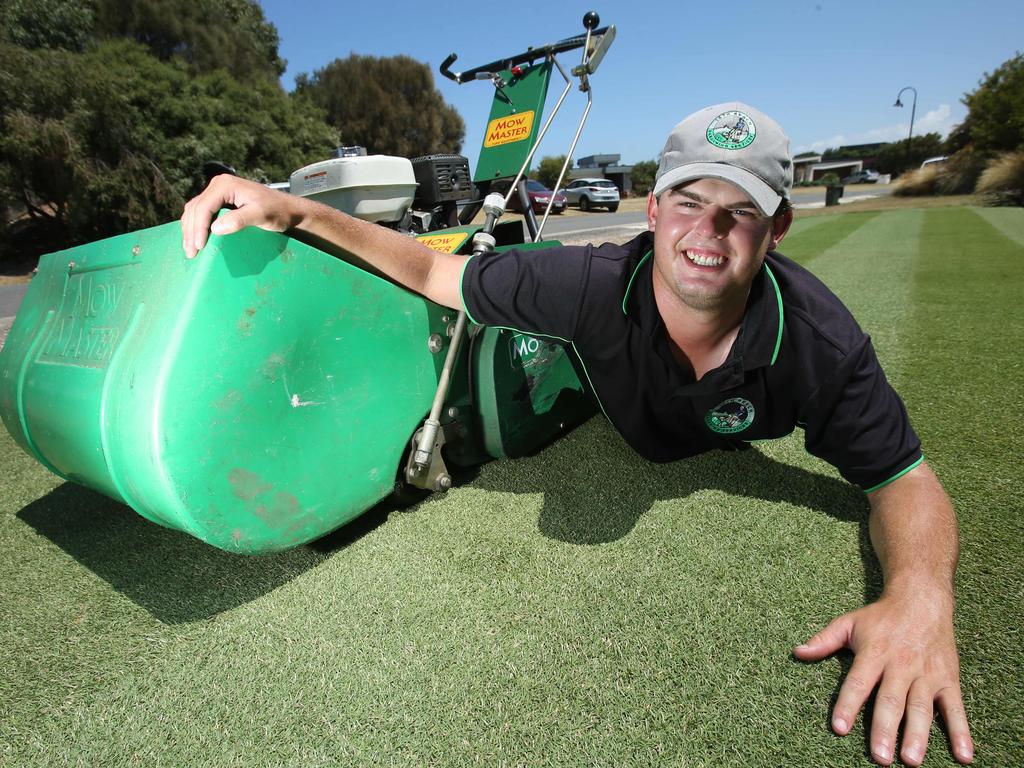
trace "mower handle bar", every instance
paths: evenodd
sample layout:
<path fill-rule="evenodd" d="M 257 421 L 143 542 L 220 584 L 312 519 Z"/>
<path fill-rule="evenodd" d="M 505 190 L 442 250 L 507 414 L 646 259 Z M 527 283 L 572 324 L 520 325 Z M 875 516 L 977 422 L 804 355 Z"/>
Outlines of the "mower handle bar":
<path fill-rule="evenodd" d="M 440 64 L 440 71 L 442 75 L 460 84 L 473 80 L 490 79 L 493 74 L 517 65 L 531 63 L 538 59 L 584 47 L 589 36 L 595 38 L 604 35 L 610 28 L 606 26 L 549 44 L 537 47 L 531 47 L 527 51 L 507 58 L 494 61 L 463 72 L 452 72 L 449 67 L 457 60 L 457 54 L 453 52 Z"/>

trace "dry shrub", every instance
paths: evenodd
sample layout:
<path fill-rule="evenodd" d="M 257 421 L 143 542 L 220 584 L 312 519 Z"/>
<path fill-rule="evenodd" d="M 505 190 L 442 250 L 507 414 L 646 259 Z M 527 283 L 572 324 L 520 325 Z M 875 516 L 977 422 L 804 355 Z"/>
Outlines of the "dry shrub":
<path fill-rule="evenodd" d="M 900 176 L 894 183 L 892 187 L 892 194 L 896 196 L 924 196 L 937 194 L 937 180 L 940 170 L 937 165 L 930 165 L 923 168 L 907 172 Z"/>
<path fill-rule="evenodd" d="M 936 193 L 945 195 L 966 194 L 973 192 L 978 180 L 986 165 L 988 157 L 970 147 L 966 147 L 953 154 L 940 166 L 936 182 Z"/>
<path fill-rule="evenodd" d="M 990 205 L 1024 205 L 1024 151 L 1003 153 L 991 161 L 980 176 L 975 191 L 983 196 L 983 203 Z"/>

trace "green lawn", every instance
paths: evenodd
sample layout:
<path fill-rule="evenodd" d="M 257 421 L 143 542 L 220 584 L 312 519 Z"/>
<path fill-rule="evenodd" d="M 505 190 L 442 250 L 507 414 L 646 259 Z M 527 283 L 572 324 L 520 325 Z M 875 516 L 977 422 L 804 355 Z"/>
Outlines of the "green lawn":
<path fill-rule="evenodd" d="M 804 453 L 800 434 L 743 453 L 713 454 L 661 467 L 637 459 L 602 420 L 594 419 L 535 457 L 487 464 L 469 481 L 406 512 L 376 510 L 319 543 L 269 558 L 234 557 L 148 523 L 123 506 L 49 475 L 0 435 L 0 766 L 334 766 L 357 765 L 847 766 L 869 764 L 862 722 L 845 740 L 830 734 L 828 710 L 850 661 L 842 656 L 813 666 L 794 662 L 789 650 L 833 617 L 877 595 L 881 584 L 866 540 L 866 501 L 829 467 Z M 842 214 L 799 219 L 783 249 L 820 275 L 854 310 L 907 403 L 929 459 L 954 499 L 963 529 L 957 618 L 966 705 L 971 718 L 979 766 L 1024 765 L 1024 504 L 1021 493 L 1024 423 L 1024 210 L 955 208 Z M 926 765 L 953 765 L 937 726 Z"/>

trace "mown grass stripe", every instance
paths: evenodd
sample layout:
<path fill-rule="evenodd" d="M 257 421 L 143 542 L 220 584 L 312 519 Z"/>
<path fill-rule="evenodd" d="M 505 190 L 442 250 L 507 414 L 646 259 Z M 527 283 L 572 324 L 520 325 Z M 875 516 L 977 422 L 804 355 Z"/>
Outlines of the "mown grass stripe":
<path fill-rule="evenodd" d="M 821 215 L 811 216 L 803 216 L 797 211 L 790 229 L 790 233 L 788 237 L 795 237 L 803 234 L 811 229 L 834 223 L 834 217 Z"/>
<path fill-rule="evenodd" d="M 1019 246 L 1024 247 L 1024 208 L 976 208 L 972 210 L 1001 233 Z"/>
<path fill-rule="evenodd" d="M 877 353 L 891 381 L 898 387 L 900 379 L 900 360 L 904 352 L 903 333 L 910 313 L 910 294 L 915 261 L 919 257 L 918 239 L 923 213 L 917 209 L 870 214 L 850 214 L 861 221 L 858 227 L 843 226 L 847 236 L 808 262 L 809 267 L 849 308 L 860 325 L 871 337 Z"/>
<path fill-rule="evenodd" d="M 791 231 L 783 241 L 779 250 L 788 257 L 806 266 L 819 255 L 839 243 L 852 233 L 876 217 L 879 212 L 864 212 L 832 217 L 823 216 L 795 222 Z M 817 222 L 817 224 L 804 224 L 803 222 Z"/>
<path fill-rule="evenodd" d="M 1024 362 L 1024 315 L 1019 304 L 1024 277 L 1024 250 L 992 223 L 986 212 L 964 209 L 928 212 L 921 235 L 922 256 L 914 276 L 913 313 L 907 348 L 903 395 L 913 413 L 926 455 L 955 502 L 961 529 L 961 558 L 958 580 L 958 624 L 962 653 L 962 680 L 976 743 L 1002 744 L 1015 732 L 1019 756 L 1022 691 L 1019 653 L 1023 642 L 1021 607 L 1024 596 L 1024 496 L 1021 492 L 1021 458 L 1024 453 Z M 997 751 L 984 757 L 995 766 L 1010 758 Z"/>

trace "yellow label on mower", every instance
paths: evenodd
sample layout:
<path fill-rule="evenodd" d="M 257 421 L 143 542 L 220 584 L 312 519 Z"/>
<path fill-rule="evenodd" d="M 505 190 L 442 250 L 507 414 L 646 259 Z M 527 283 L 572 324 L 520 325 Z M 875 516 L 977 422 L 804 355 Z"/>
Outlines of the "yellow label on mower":
<path fill-rule="evenodd" d="M 450 254 L 455 252 L 465 241 L 469 237 L 469 232 L 456 232 L 456 233 L 432 235 L 421 235 L 416 238 L 419 242 L 436 251 Z"/>
<path fill-rule="evenodd" d="M 531 110 L 521 113 L 497 118 L 490 121 L 487 128 L 485 136 L 484 147 L 493 147 L 525 140 L 531 136 L 535 112 Z"/>

